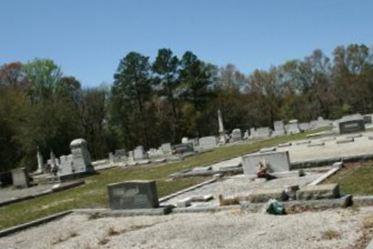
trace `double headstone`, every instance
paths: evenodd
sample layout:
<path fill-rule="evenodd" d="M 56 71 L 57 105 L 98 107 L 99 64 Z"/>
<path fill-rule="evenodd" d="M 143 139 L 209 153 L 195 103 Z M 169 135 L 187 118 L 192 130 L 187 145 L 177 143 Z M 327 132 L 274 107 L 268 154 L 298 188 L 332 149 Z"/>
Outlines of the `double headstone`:
<path fill-rule="evenodd" d="M 281 152 L 273 151 L 275 152 L 257 153 L 249 154 L 245 156 L 242 157 L 243 170 L 245 175 L 252 176 L 256 174 L 258 166 L 261 161 L 265 161 L 267 165 L 269 168 L 269 172 L 285 172 L 290 170 L 291 169 L 290 164 L 289 155 L 287 151 Z"/>
<path fill-rule="evenodd" d="M 217 146 L 217 142 L 218 142 L 216 137 L 214 136 L 208 136 L 204 137 L 201 137 L 199 140 L 199 145 L 202 150 L 206 150 L 215 148 Z"/>
<path fill-rule="evenodd" d="M 156 185 L 155 181 L 125 181 L 127 182 L 116 183 L 108 185 L 109 207 L 112 209 L 131 209 L 154 208 L 158 208 L 159 204 L 157 192 Z"/>
<path fill-rule="evenodd" d="M 365 122 L 363 116 L 359 114 L 353 114 L 355 115 L 350 115 L 342 117 L 341 119 L 336 122 L 337 128 L 340 134 L 345 134 L 349 133 L 360 132 L 365 131 Z"/>

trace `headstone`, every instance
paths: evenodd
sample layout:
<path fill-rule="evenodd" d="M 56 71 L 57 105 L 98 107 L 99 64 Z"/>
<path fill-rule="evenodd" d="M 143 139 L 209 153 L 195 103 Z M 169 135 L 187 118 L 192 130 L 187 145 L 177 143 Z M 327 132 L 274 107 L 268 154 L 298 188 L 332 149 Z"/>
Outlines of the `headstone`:
<path fill-rule="evenodd" d="M 243 139 L 245 140 L 249 139 L 250 135 L 248 130 L 247 129 L 244 133 Z"/>
<path fill-rule="evenodd" d="M 53 172 L 58 170 L 58 166 L 57 164 L 55 155 L 53 151 L 51 151 L 50 154 L 50 167 L 52 171 Z"/>
<path fill-rule="evenodd" d="M 231 134 L 231 137 L 230 142 L 234 142 L 241 141 L 242 139 L 242 134 L 241 129 L 236 128 L 236 129 L 233 130 Z"/>
<path fill-rule="evenodd" d="M 182 154 L 192 152 L 194 151 L 194 147 L 193 147 L 192 143 L 185 143 L 183 144 L 184 143 L 180 144 L 174 146 L 174 150 L 176 154 Z"/>
<path fill-rule="evenodd" d="M 248 155 L 242 157 L 243 170 L 245 175 L 251 176 L 256 175 L 257 168 L 260 162 L 264 160 L 269 168 L 269 172 L 285 172 L 290 170 L 291 169 L 288 151 L 280 152 L 275 151 L 273 152 L 248 154 Z"/>
<path fill-rule="evenodd" d="M 71 154 L 67 156 L 65 155 L 64 155 L 60 157 L 60 163 L 58 172 L 58 176 L 65 176 L 70 175 L 75 173 L 74 163 L 73 158 L 73 157 Z"/>
<path fill-rule="evenodd" d="M 189 143 L 189 141 L 188 137 L 183 137 L 181 141 L 182 145 L 183 144 Z"/>
<path fill-rule="evenodd" d="M 158 208 L 159 204 L 157 192 L 156 185 L 155 181 L 125 181 L 127 182 L 116 183 L 108 185 L 109 207 L 112 209 L 131 209 L 154 208 Z"/>
<path fill-rule="evenodd" d="M 74 140 L 70 143 L 71 155 L 73 162 L 73 167 L 72 171 L 75 173 L 81 173 L 90 172 L 94 171 L 94 170 L 91 164 L 91 159 L 90 154 L 87 147 L 87 143 L 85 139 L 80 138 Z"/>
<path fill-rule="evenodd" d="M 137 146 L 134 150 L 134 160 L 142 160 L 146 158 L 145 154 L 144 147 L 140 145 L 141 146 Z"/>
<path fill-rule="evenodd" d="M 311 127 L 310 123 L 305 122 L 303 123 L 299 123 L 299 129 L 302 131 L 307 131 L 311 129 Z"/>
<path fill-rule="evenodd" d="M 134 151 L 129 151 L 128 154 L 128 161 L 130 162 L 134 162 L 135 161 L 134 156 Z"/>
<path fill-rule="evenodd" d="M 172 153 L 172 147 L 171 143 L 163 143 L 160 148 L 163 153 L 163 154 L 167 155 L 171 155 Z"/>
<path fill-rule="evenodd" d="M 206 150 L 215 148 L 217 145 L 217 140 L 215 136 L 208 136 L 204 137 L 201 137 L 199 140 L 199 144 L 200 148 Z"/>
<path fill-rule="evenodd" d="M 115 149 L 114 157 L 114 161 L 117 162 L 126 161 L 127 159 L 127 154 L 125 149 L 117 149 L 116 151 Z"/>
<path fill-rule="evenodd" d="M 268 127 L 260 127 L 256 129 L 252 128 L 250 131 L 251 131 L 251 137 L 254 138 L 267 138 L 271 136 L 271 129 Z"/>
<path fill-rule="evenodd" d="M 345 134 L 357 132 L 365 131 L 365 126 L 364 119 L 355 119 L 353 120 L 343 120 L 339 122 L 338 123 L 339 133 L 341 134 Z"/>
<path fill-rule="evenodd" d="M 287 134 L 295 134 L 300 133 L 300 129 L 299 127 L 298 120 L 294 119 L 292 120 L 290 120 L 286 127 L 286 130 Z"/>
<path fill-rule="evenodd" d="M 18 168 L 14 169 L 11 171 L 12 175 L 13 186 L 17 188 L 26 188 L 30 186 L 29 176 L 26 168 L 22 167 L 24 168 Z"/>
<path fill-rule="evenodd" d="M 115 162 L 115 158 L 113 153 L 111 151 L 109 154 L 109 162 L 112 166 Z"/>
<path fill-rule="evenodd" d="M 280 121 L 275 121 L 273 127 L 274 125 L 274 131 L 272 132 L 272 136 L 281 136 L 286 134 L 285 129 L 284 123 L 281 119 Z"/>

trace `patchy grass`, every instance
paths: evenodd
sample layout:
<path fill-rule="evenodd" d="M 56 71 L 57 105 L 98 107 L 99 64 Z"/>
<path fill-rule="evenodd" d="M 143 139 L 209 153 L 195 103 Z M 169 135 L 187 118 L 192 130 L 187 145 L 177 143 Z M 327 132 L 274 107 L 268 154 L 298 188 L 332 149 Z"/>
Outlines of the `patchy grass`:
<path fill-rule="evenodd" d="M 329 179 L 326 181 L 329 183 L 337 183 L 340 185 L 341 191 L 348 194 L 361 195 L 373 195 L 373 161 L 369 161 L 362 163 L 354 163 L 348 164 Z"/>
<path fill-rule="evenodd" d="M 196 184 L 206 180 L 206 178 L 200 177 L 181 179 L 170 181 L 167 177 L 172 173 L 197 166 L 207 165 L 227 159 L 253 152 L 263 147 L 269 146 L 273 146 L 277 144 L 299 139 L 304 139 L 308 133 L 302 133 L 287 136 L 278 137 L 249 144 L 234 145 L 225 147 L 221 147 L 211 151 L 187 158 L 184 161 L 167 164 L 149 166 L 138 166 L 126 169 L 116 168 L 102 171 L 98 174 L 90 176 L 85 178 L 86 184 L 75 188 L 8 205 L 0 208 L 0 229 L 2 229 L 66 210 L 77 208 L 92 208 L 107 207 L 107 191 L 106 186 L 111 183 L 137 179 L 148 180 L 152 179 L 156 180 L 159 198 Z"/>

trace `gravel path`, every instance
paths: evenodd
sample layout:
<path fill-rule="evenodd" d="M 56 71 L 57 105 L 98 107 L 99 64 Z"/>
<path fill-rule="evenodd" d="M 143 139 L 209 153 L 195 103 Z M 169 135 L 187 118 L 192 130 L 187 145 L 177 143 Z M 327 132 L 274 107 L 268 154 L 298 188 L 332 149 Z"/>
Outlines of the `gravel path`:
<path fill-rule="evenodd" d="M 312 212 L 283 216 L 275 216 L 264 214 L 248 214 L 242 213 L 238 210 L 232 210 L 215 213 L 173 214 L 165 216 L 157 216 L 89 219 L 87 215 L 70 215 L 60 220 L 27 230 L 0 240 L 0 249 L 30 249 L 37 248 L 70 249 L 77 248 L 81 249 L 100 248 L 120 249 L 124 248 L 147 249 L 169 248 L 178 249 L 204 248 L 208 249 L 219 248 L 233 249 L 238 248 L 266 249 L 270 248 L 305 249 L 337 249 L 354 248 L 354 244 L 362 234 L 361 229 L 364 220 L 373 215 L 373 207 L 353 209 L 339 209 L 320 212 Z"/>

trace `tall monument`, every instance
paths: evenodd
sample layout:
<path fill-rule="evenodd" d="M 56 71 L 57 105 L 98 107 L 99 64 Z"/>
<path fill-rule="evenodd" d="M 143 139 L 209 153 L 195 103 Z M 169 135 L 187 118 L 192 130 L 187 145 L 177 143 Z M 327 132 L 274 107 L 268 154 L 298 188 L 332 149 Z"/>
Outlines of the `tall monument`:
<path fill-rule="evenodd" d="M 41 153 L 40 152 L 39 145 L 37 148 L 37 160 L 38 166 L 36 171 L 34 172 L 38 174 L 39 173 L 43 173 L 43 158 Z"/>
<path fill-rule="evenodd" d="M 224 127 L 222 114 L 219 108 L 218 113 L 218 121 L 219 131 L 218 129 L 219 135 L 219 143 L 221 144 L 225 144 L 226 142 L 226 137 Z"/>

